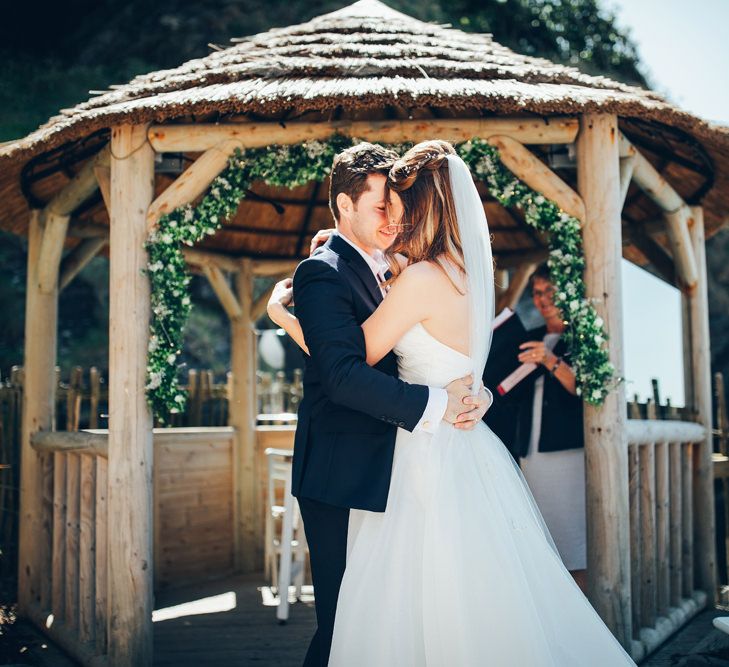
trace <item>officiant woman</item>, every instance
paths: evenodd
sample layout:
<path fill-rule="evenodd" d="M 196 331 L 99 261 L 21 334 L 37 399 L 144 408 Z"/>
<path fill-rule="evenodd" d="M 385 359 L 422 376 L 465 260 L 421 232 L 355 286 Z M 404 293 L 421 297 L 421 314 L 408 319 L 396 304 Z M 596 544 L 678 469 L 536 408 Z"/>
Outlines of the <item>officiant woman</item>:
<path fill-rule="evenodd" d="M 555 289 L 550 277 L 548 266 L 545 262 L 537 268 L 529 279 L 533 303 L 544 319 L 545 325 L 526 331 L 526 342 L 520 344 L 519 362 L 535 362 L 539 366 L 519 399 L 514 449 L 523 472 L 565 565 L 582 589 L 586 592 L 586 551 L 585 474 L 582 399 L 576 395 L 575 375 L 569 363 L 570 355 L 562 335 L 567 325 L 560 310 L 552 302 Z"/>

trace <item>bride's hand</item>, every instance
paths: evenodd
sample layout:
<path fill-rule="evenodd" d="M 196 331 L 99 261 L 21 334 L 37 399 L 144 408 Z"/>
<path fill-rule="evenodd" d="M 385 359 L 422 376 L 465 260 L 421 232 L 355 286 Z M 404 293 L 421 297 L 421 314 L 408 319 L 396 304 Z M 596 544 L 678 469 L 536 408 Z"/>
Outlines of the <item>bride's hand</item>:
<path fill-rule="evenodd" d="M 325 243 L 330 237 L 330 236 L 336 232 L 336 228 L 331 228 L 329 229 L 319 230 L 312 239 L 310 245 L 310 255 L 319 247 Z"/>
<path fill-rule="evenodd" d="M 293 281 L 290 277 L 276 283 L 267 305 L 267 312 L 272 321 L 280 325 L 280 315 L 285 312 L 287 307 L 294 305 L 293 300 Z"/>

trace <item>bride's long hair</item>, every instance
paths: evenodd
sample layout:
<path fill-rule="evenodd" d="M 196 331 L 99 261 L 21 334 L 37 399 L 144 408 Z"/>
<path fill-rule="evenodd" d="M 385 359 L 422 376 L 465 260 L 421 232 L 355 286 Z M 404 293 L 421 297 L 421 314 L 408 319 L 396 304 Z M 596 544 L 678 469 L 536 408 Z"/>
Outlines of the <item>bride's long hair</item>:
<path fill-rule="evenodd" d="M 465 265 L 458 222 L 450 180 L 447 156 L 456 154 L 454 147 L 448 142 L 441 140 L 429 140 L 416 145 L 395 162 L 389 173 L 386 184 L 385 198 L 388 216 L 391 211 L 391 192 L 398 193 L 404 209 L 401 222 L 404 228 L 396 243 L 385 253 L 391 268 L 393 281 L 402 270 L 394 254 L 400 252 L 406 256 L 409 264 L 425 261 L 430 261 L 442 269 L 459 292 L 464 293 L 453 279 L 451 267 L 456 267 L 465 275 Z"/>

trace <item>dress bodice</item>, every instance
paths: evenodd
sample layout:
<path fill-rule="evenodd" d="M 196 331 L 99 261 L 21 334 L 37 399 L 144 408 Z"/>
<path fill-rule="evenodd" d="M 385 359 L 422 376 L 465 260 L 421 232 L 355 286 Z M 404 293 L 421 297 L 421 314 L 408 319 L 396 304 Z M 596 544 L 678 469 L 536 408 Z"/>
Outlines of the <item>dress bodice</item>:
<path fill-rule="evenodd" d="M 473 365 L 469 357 L 433 337 L 425 328 L 422 323 L 418 323 L 405 333 L 394 347 L 394 351 L 398 359 L 399 378 L 410 383 L 427 385 L 433 387 L 444 387 L 454 380 L 467 375 L 472 372 Z"/>

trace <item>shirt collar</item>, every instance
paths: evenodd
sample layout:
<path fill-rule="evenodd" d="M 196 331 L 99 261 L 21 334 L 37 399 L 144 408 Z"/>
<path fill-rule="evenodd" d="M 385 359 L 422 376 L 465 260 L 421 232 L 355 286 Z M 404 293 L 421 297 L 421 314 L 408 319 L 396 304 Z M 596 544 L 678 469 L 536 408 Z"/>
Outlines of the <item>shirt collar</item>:
<path fill-rule="evenodd" d="M 357 251 L 363 258 L 372 271 L 375 276 L 379 280 L 380 273 L 384 276 L 385 272 L 390 268 L 384 254 L 381 250 L 377 249 L 374 251 L 373 255 L 368 254 L 358 246 L 340 231 L 335 231 L 336 235 L 340 237 Z"/>

